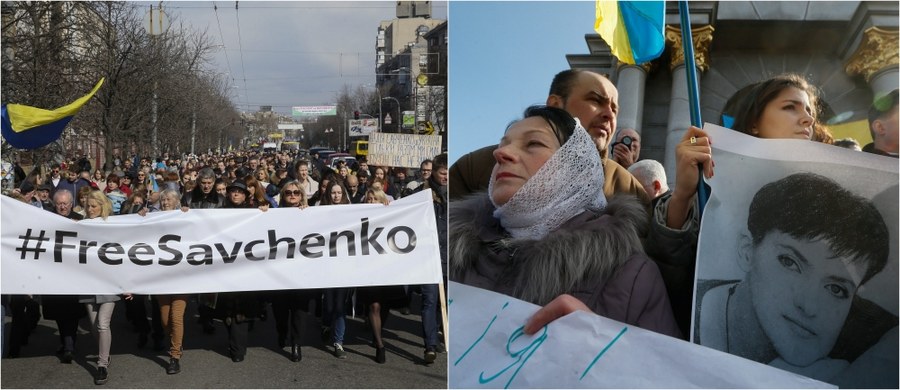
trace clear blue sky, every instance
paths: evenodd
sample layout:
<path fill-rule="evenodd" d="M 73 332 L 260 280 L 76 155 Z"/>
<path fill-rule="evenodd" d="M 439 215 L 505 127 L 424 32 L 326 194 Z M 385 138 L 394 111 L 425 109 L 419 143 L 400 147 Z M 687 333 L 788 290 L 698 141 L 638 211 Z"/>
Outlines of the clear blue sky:
<path fill-rule="evenodd" d="M 449 32 L 449 157 L 451 163 L 467 152 L 498 142 L 508 123 L 518 118 L 528 105 L 545 103 L 552 77 L 561 70 L 569 69 L 566 54 L 589 54 L 584 35 L 594 33 L 595 1 L 565 2 L 513 2 L 451 1 L 448 6 Z"/>

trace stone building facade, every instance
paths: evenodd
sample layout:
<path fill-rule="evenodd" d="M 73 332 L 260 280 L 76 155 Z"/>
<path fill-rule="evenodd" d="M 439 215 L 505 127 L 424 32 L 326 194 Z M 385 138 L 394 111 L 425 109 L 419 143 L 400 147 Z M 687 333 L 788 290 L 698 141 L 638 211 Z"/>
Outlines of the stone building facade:
<path fill-rule="evenodd" d="M 803 75 L 820 89 L 826 112 L 819 120 L 829 125 L 862 124 L 873 98 L 898 87 L 898 3 L 873 1 L 837 2 L 716 2 L 690 1 L 690 9 L 702 118 L 704 122 L 721 124 L 720 113 L 727 100 L 743 86 L 783 73 L 797 73 Z M 596 34 L 585 35 L 590 54 L 571 54 L 566 57 L 572 68 L 590 70 L 608 75 L 618 88 L 620 96 L 619 128 L 634 127 L 642 136 L 642 157 L 661 161 L 666 168 L 669 182 L 674 184 L 674 147 L 691 123 L 677 2 L 667 2 L 666 19 L 666 49 L 661 57 L 649 63 L 634 65 L 625 65 L 612 56 L 606 43 Z"/>

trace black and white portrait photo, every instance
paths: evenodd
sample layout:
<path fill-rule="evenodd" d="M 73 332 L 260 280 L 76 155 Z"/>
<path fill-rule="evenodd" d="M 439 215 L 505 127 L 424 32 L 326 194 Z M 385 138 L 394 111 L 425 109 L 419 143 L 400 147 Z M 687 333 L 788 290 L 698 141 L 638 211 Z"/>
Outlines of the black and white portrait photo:
<path fill-rule="evenodd" d="M 896 388 L 898 384 L 898 270 L 897 266 L 898 172 L 896 160 L 812 142 L 758 139 L 721 128 L 714 128 L 716 168 L 710 199 L 704 211 L 698 247 L 692 342 L 843 387 Z"/>

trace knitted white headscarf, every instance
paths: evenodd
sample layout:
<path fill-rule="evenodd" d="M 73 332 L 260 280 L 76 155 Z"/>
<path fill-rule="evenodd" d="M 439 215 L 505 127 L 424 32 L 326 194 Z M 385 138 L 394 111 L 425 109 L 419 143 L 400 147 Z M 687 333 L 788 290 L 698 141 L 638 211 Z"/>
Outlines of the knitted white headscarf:
<path fill-rule="evenodd" d="M 502 206 L 497 206 L 492 197 L 489 196 L 496 209 L 493 215 L 510 234 L 514 239 L 540 239 L 572 218 L 588 209 L 603 210 L 607 202 L 603 193 L 604 177 L 602 163 L 594 141 L 576 118 L 576 127 L 570 139 L 548 159 L 544 165 Z M 494 179 L 492 177 L 488 190 L 488 195 L 493 193 Z"/>

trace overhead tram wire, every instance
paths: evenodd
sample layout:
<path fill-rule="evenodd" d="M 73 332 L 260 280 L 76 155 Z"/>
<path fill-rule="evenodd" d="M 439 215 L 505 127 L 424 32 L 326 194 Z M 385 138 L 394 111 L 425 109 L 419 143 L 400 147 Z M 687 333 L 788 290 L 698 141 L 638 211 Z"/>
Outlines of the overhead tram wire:
<path fill-rule="evenodd" d="M 249 93 L 247 87 L 245 66 L 244 65 L 243 52 L 241 31 L 239 13 L 238 14 L 239 9 L 238 6 L 239 2 L 235 0 L 235 8 L 236 24 L 238 36 L 238 41 L 240 58 L 241 62 L 242 72 L 242 76 L 244 87 L 245 103 L 249 98 Z"/>
<path fill-rule="evenodd" d="M 215 2 L 213 2 L 214 13 L 217 21 L 218 29 L 220 33 L 220 37 L 222 42 L 223 51 L 225 55 L 226 59 L 226 63 L 229 71 L 229 76 L 231 79 L 231 84 L 235 85 L 234 74 L 230 65 L 230 60 L 228 56 L 226 48 L 224 35 L 222 30 L 220 21 Z M 231 85 L 227 86 L 230 90 Z"/>

